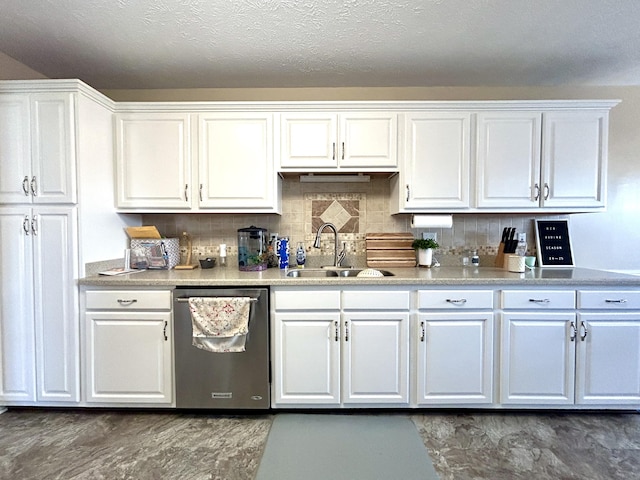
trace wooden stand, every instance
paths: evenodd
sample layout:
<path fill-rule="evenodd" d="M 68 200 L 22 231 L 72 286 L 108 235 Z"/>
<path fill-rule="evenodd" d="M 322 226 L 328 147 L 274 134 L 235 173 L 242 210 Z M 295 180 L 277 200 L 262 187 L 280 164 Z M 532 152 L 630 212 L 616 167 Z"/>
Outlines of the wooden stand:
<path fill-rule="evenodd" d="M 177 265 L 174 268 L 177 270 L 191 270 L 199 267 L 197 264 L 191 264 L 192 252 L 192 243 L 190 235 L 189 236 L 187 232 L 183 232 L 183 236 L 187 242 L 187 250 L 186 263 Z"/>

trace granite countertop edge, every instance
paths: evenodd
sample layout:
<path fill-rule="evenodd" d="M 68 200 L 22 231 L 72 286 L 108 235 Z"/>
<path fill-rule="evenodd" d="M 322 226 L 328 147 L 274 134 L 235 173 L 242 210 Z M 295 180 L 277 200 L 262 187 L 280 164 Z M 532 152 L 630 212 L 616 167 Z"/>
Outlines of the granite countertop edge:
<path fill-rule="evenodd" d="M 286 277 L 284 269 L 269 269 L 259 272 L 242 272 L 235 268 L 215 268 L 211 269 L 175 270 L 149 270 L 136 273 L 113 276 L 91 275 L 78 280 L 79 285 L 101 287 L 171 287 L 194 286 L 334 286 L 364 285 L 369 286 L 448 286 L 482 286 L 503 285 L 526 286 L 557 286 L 640 287 L 640 276 L 594 269 L 576 268 L 536 268 L 523 273 L 514 273 L 501 269 L 490 267 L 478 267 L 388 268 L 393 276 L 369 278 L 357 277 L 306 277 L 292 278 Z"/>

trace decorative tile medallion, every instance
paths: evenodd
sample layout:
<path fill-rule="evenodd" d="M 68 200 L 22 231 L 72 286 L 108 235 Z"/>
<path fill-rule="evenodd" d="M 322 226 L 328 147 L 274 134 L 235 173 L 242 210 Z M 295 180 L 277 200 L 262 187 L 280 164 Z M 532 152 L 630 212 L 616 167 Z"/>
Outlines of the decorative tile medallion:
<path fill-rule="evenodd" d="M 340 194 L 305 194 L 305 211 L 310 212 L 311 220 L 311 233 L 316 233 L 319 227 L 324 223 L 331 223 L 335 225 L 339 233 L 349 233 L 351 234 L 360 233 L 361 223 L 361 218 L 364 213 L 361 208 L 365 203 L 366 198 L 365 194 L 359 193 L 355 194 L 344 193 Z"/>

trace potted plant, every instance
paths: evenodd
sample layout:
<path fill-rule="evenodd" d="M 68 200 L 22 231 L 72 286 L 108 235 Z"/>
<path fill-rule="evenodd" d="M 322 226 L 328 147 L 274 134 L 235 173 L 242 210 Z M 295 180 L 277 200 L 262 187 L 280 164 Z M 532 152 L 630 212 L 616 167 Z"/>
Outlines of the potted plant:
<path fill-rule="evenodd" d="M 430 238 L 426 239 L 417 238 L 413 240 L 412 246 L 418 253 L 418 266 L 423 266 L 430 267 L 432 263 L 433 249 L 438 248 L 439 244 L 435 240 Z"/>

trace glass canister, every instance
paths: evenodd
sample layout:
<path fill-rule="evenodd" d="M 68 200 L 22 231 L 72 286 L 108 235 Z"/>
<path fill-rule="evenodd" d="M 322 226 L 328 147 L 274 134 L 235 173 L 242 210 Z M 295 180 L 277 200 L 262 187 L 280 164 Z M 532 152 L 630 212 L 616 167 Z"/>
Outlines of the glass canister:
<path fill-rule="evenodd" d="M 238 229 L 238 265 L 240 271 L 261 271 L 267 268 L 268 253 L 267 244 L 267 233 L 266 229 L 253 226 L 246 228 Z"/>

